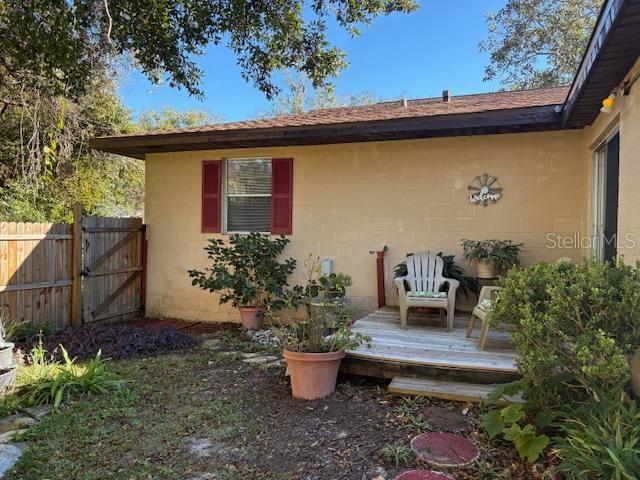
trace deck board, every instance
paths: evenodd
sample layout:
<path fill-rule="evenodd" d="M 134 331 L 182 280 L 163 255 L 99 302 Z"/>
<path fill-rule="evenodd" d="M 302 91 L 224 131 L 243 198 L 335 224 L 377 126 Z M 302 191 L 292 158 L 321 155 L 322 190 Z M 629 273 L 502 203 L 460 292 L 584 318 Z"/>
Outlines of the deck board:
<path fill-rule="evenodd" d="M 489 385 L 475 384 L 429 379 L 422 379 L 403 377 L 395 377 L 390 384 L 388 388 L 388 392 L 403 395 L 414 395 L 425 396 L 450 400 L 468 402 L 483 402 L 487 401 L 489 395 L 498 385 L 493 384 Z M 523 403 L 522 397 L 518 395 L 513 397 L 504 397 L 496 403 L 502 405 L 510 403 Z"/>
<path fill-rule="evenodd" d="M 516 353 L 507 333 L 491 331 L 488 338 L 486 349 L 482 351 L 476 348 L 480 322 L 478 322 L 471 338 L 466 338 L 467 315 L 456 315 L 453 332 L 447 332 L 443 320 L 436 315 L 412 314 L 409 319 L 408 328 L 404 330 L 400 328 L 399 310 L 391 308 L 385 308 L 376 311 L 356 321 L 353 326 L 353 331 L 371 337 L 370 345 L 364 344 L 354 350 L 347 353 L 349 357 L 405 364 L 424 365 L 443 368 L 508 373 L 517 373 L 516 361 Z"/>

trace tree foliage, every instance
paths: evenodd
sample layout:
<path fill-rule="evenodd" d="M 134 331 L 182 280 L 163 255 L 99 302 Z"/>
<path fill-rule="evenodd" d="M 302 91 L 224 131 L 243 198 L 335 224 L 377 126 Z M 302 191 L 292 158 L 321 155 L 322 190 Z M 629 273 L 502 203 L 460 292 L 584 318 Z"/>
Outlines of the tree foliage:
<path fill-rule="evenodd" d="M 116 94 L 115 83 L 103 72 L 95 72 L 83 95 L 74 99 L 55 94 L 46 81 L 26 82 L 19 86 L 7 85 L 0 86 L 0 97 L 4 102 L 0 125 L 0 219 L 12 221 L 69 221 L 74 202 L 83 203 L 86 213 L 118 216 L 141 214 L 144 185 L 144 170 L 141 161 L 90 151 L 88 144 L 90 137 L 132 132 L 133 128 L 127 111 Z"/>
<path fill-rule="evenodd" d="M 137 129 L 144 132 L 159 130 L 185 128 L 210 124 L 219 123 L 224 119 L 219 115 L 212 114 L 199 110 L 192 110 L 182 111 L 176 110 L 171 107 L 164 107 L 158 110 L 145 110 L 140 114 L 136 123 Z"/>
<path fill-rule="evenodd" d="M 271 108 L 261 116 L 274 117 L 286 115 L 294 115 L 317 109 L 332 108 L 349 106 L 366 105 L 375 103 L 380 100 L 371 92 L 366 91 L 355 94 L 349 94 L 337 95 L 334 89 L 330 87 L 315 89 L 304 76 L 299 75 L 295 78 L 290 76 L 286 77 L 286 90 L 278 95 L 272 102 Z"/>
<path fill-rule="evenodd" d="M 603 0 L 508 0 L 505 6 L 495 13 L 488 14 L 487 19 L 489 38 L 480 44 L 481 50 L 490 53 L 490 62 L 485 71 L 485 80 L 500 79 L 505 87 L 514 89 L 544 87 L 570 83 L 579 65 Z"/>
<path fill-rule="evenodd" d="M 170 86 L 184 88 L 192 95 L 202 95 L 199 85 L 203 73 L 195 61 L 209 44 L 224 45 L 233 51 L 242 70 L 242 76 L 271 98 L 278 90 L 272 79 L 274 71 L 290 69 L 303 72 L 316 87 L 321 87 L 346 65 L 345 53 L 328 42 L 327 33 L 328 24 L 333 21 L 353 35 L 358 35 L 360 26 L 369 24 L 377 16 L 399 12 L 409 13 L 418 7 L 414 0 L 370 0 L 358 2 L 347 0 L 312 1 L 298 0 L 168 0 L 161 2 L 153 0 L 80 0 L 68 1 L 46 0 L 5 0 L 0 5 L 0 83 L 23 84 L 25 79 L 46 78 L 60 91 L 75 97 L 85 90 L 96 69 L 123 55 L 130 56 L 139 69 L 156 83 L 166 78 Z"/>

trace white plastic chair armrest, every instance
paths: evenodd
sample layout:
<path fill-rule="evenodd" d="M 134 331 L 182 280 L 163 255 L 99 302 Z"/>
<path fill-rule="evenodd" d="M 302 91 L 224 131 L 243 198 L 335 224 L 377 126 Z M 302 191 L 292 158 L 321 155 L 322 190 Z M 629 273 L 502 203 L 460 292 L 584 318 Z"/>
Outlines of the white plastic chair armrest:
<path fill-rule="evenodd" d="M 484 300 L 491 300 L 495 293 L 499 292 L 501 289 L 501 287 L 495 286 L 484 286 L 481 290 L 478 299 L 478 305 Z"/>
<path fill-rule="evenodd" d="M 408 277 L 397 277 L 393 280 L 397 288 L 400 295 L 404 295 L 406 294 L 405 283 L 405 279 Z"/>
<path fill-rule="evenodd" d="M 446 278 L 443 278 L 443 282 L 445 282 L 449 284 L 448 295 L 447 297 L 450 304 L 454 304 L 455 302 L 457 289 L 459 288 L 460 284 L 458 280 Z"/>

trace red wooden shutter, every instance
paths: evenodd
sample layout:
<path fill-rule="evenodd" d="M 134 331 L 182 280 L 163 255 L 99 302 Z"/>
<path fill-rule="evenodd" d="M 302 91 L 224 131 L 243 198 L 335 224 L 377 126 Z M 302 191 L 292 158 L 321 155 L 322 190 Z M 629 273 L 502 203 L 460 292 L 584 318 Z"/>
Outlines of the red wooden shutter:
<path fill-rule="evenodd" d="M 293 159 L 289 158 L 272 159 L 272 186 L 271 209 L 271 233 L 288 235 L 292 234 L 292 207 L 293 173 Z"/>
<path fill-rule="evenodd" d="M 218 160 L 214 161 L 202 161 L 202 232 L 213 233 L 221 233 L 221 161 Z"/>

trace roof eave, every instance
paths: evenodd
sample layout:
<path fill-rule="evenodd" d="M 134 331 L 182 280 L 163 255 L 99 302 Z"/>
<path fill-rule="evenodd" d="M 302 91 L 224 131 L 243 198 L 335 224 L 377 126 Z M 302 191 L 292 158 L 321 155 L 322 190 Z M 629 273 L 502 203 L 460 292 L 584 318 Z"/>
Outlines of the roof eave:
<path fill-rule="evenodd" d="M 558 105 L 541 106 L 470 113 L 346 123 L 323 125 L 187 132 L 114 137 L 101 137 L 90 140 L 90 146 L 95 149 L 141 159 L 152 153 L 261 147 L 312 145 L 379 141 L 503 133 L 510 133 L 559 129 L 561 117 L 557 110 Z"/>
<path fill-rule="evenodd" d="M 562 128 L 581 128 L 591 124 L 598 115 L 602 100 L 608 96 L 613 89 L 621 83 L 640 55 L 640 0 L 610 0 L 603 5 L 583 58 L 574 79 L 563 109 L 562 118 Z"/>

